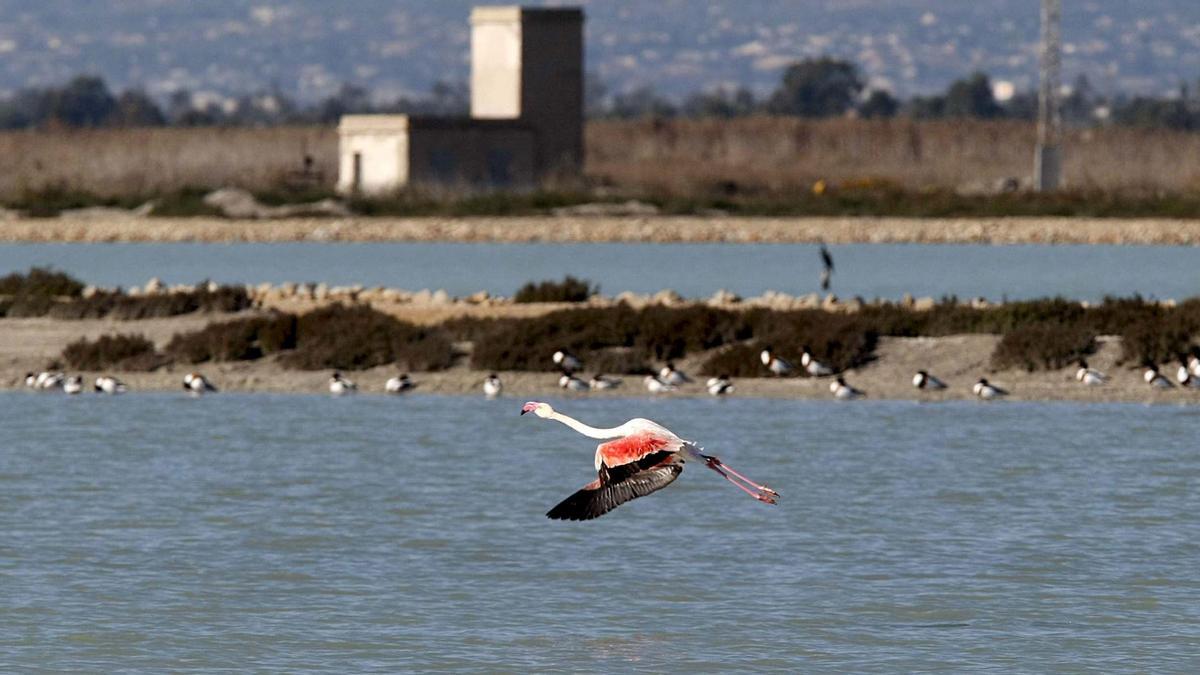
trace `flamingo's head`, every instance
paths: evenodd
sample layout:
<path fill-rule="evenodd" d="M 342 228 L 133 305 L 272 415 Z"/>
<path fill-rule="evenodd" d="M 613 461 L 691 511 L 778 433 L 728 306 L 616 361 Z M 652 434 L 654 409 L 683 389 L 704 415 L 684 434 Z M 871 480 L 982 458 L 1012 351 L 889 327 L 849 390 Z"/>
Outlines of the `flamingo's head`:
<path fill-rule="evenodd" d="M 553 409 L 548 403 L 532 401 L 524 404 L 520 414 L 523 415 L 531 412 L 541 418 L 548 418 L 554 411 Z"/>

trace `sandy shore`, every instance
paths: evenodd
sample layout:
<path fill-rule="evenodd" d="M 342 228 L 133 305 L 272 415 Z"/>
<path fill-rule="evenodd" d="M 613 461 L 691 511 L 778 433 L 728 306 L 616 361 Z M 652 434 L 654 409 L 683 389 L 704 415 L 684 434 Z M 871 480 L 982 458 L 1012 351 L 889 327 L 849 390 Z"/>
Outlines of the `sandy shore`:
<path fill-rule="evenodd" d="M 667 216 L 637 217 L 582 216 L 426 218 L 303 218 L 272 220 L 236 220 L 216 218 L 149 218 L 110 216 L 100 218 L 0 219 L 0 242 L 191 242 L 374 241 L 549 242 L 704 242 L 955 243 L 991 243 L 1200 245 L 1200 220 L 1059 218 L 1042 217 L 945 219 L 850 217 L 841 218 L 689 217 Z"/>
<path fill-rule="evenodd" d="M 1092 365 L 1109 373 L 1113 381 L 1104 387 L 1086 387 L 1073 380 L 1073 369 L 1035 373 L 1012 371 L 987 373 L 987 364 L 998 337 L 989 335 L 964 335 L 939 338 L 881 338 L 876 361 L 845 374 L 850 383 L 867 391 L 871 399 L 930 400 L 970 399 L 970 387 L 981 374 L 1011 391 L 1013 400 L 1115 401 L 1157 403 L 1200 403 L 1200 390 L 1151 391 L 1141 380 L 1141 371 L 1115 365 L 1120 352 L 1119 337 L 1101 337 L 1099 351 L 1089 359 Z M 24 372 L 40 370 L 58 356 L 64 346 L 82 336 L 91 338 L 110 333 L 141 333 L 162 348 L 175 332 L 197 329 L 215 317 L 193 315 L 182 317 L 123 322 L 108 320 L 63 321 L 44 319 L 0 319 L 0 384 L 11 389 L 22 389 Z M 198 368 L 225 391 L 326 393 L 328 372 L 293 371 L 281 368 L 269 358 L 258 362 L 204 364 Z M 829 399 L 828 378 L 747 378 L 737 380 L 735 395 L 785 399 Z M 464 363 L 444 372 L 414 374 L 420 392 L 479 395 L 484 373 L 472 370 Z M 551 398 L 569 396 L 556 386 L 557 377 L 554 373 L 502 372 L 506 395 L 515 398 Z M 182 374 L 192 369 L 182 365 L 150 373 L 114 373 L 137 391 L 179 391 Z M 385 380 L 396 372 L 392 367 L 349 373 L 364 393 L 382 393 Z M 952 386 L 947 392 L 920 393 L 910 385 L 914 371 L 926 367 Z M 638 377 L 627 377 L 623 387 L 613 392 L 586 394 L 592 396 L 649 396 Z M 700 385 L 695 383 L 669 396 L 707 396 Z M 695 372 L 706 355 L 698 354 L 678 364 L 686 371 Z M 98 373 L 83 373 L 90 382 Z"/>

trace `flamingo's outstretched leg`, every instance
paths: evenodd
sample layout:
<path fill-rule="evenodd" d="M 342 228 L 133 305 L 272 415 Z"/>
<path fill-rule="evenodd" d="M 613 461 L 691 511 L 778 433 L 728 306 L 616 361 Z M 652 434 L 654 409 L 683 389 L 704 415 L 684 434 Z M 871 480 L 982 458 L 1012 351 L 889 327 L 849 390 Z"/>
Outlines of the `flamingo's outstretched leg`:
<path fill-rule="evenodd" d="M 711 456 L 704 456 L 708 468 L 712 469 L 732 484 L 760 501 L 771 504 L 777 504 L 778 493 L 766 486 L 758 484 L 748 479 L 721 462 L 718 458 Z"/>

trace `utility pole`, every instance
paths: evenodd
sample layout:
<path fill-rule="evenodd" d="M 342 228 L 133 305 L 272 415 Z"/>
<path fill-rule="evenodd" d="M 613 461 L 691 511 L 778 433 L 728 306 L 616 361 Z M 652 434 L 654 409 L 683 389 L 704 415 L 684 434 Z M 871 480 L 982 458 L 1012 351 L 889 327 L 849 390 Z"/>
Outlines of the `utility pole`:
<path fill-rule="evenodd" d="M 1062 166 L 1061 133 L 1062 121 L 1059 97 L 1061 70 L 1061 0 L 1041 0 L 1041 30 L 1040 75 L 1037 139 L 1034 166 L 1034 187 L 1036 191 L 1055 191 L 1060 187 Z"/>

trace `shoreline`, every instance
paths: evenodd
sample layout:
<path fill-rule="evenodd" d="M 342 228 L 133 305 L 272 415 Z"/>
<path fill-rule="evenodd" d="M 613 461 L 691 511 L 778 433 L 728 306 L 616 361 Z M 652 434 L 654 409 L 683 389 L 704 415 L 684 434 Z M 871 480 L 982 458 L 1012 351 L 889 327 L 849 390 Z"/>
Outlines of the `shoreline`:
<path fill-rule="evenodd" d="M 0 219 L 0 243 L 139 243 L 340 242 L 577 243 L 783 243 L 1068 244 L 1200 246 L 1200 219 L 1150 219 L 1043 217 L 964 218 L 676 216 L 586 216 L 289 218 L 285 219 L 242 220 L 210 217 L 141 217 L 108 214 L 101 217 L 35 218 Z"/>

